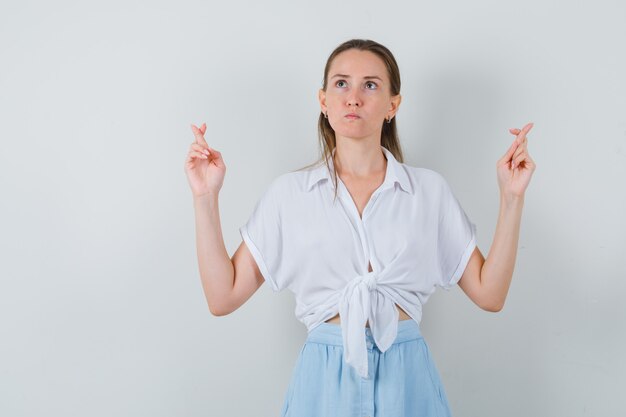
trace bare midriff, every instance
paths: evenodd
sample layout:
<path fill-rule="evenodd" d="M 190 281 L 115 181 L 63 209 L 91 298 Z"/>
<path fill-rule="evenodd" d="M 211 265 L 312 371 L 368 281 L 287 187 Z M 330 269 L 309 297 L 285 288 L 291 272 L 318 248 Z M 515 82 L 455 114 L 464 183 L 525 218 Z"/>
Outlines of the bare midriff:
<path fill-rule="evenodd" d="M 400 307 L 396 304 L 395 304 L 399 312 L 399 321 L 411 319 L 411 317 Z M 332 318 L 328 320 L 326 320 L 326 323 L 331 323 L 340 324 L 340 317 L 338 313 L 337 315 Z M 369 323 L 370 322 L 366 321 L 365 327 L 369 327 Z"/>

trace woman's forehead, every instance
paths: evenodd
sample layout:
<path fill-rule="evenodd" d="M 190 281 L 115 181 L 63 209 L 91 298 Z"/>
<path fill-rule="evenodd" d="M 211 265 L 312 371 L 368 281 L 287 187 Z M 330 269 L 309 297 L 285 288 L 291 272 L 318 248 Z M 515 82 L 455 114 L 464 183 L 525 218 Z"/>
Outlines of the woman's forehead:
<path fill-rule="evenodd" d="M 360 77 L 376 76 L 386 80 L 386 67 L 382 59 L 372 52 L 350 49 L 339 54 L 334 58 L 331 64 L 328 76 L 330 78 L 338 74 Z"/>

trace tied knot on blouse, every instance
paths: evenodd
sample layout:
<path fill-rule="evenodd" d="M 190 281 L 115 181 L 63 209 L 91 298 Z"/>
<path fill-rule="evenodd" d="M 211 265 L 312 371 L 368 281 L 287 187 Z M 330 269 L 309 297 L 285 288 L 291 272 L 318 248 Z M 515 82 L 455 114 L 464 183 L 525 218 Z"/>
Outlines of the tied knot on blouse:
<path fill-rule="evenodd" d="M 395 339 L 398 325 L 398 312 L 393 302 L 385 293 L 384 274 L 376 271 L 371 271 L 361 275 L 357 275 L 343 288 L 339 303 L 339 309 L 344 345 L 344 356 L 347 364 L 354 366 L 360 376 L 364 378 L 369 378 L 367 344 L 365 324 L 369 322 L 370 330 L 377 347 L 381 352 L 385 352 L 392 344 Z"/>
<path fill-rule="evenodd" d="M 372 291 L 376 290 L 377 286 L 377 282 L 378 276 L 376 272 L 372 271 L 371 271 L 362 277 L 362 281 L 366 284 L 368 291 Z"/>

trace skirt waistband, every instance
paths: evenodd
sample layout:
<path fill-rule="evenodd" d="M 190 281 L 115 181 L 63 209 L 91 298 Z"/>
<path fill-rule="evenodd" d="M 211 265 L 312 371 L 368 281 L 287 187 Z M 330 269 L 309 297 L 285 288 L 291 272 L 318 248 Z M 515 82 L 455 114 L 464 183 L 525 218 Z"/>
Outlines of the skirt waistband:
<path fill-rule="evenodd" d="M 321 343 L 330 345 L 343 346 L 342 329 L 340 324 L 322 322 L 308 333 L 306 341 L 309 342 Z M 413 319 L 399 320 L 396 338 L 392 344 L 423 338 L 418 324 Z M 367 347 L 371 348 L 375 343 L 370 327 L 364 327 Z"/>

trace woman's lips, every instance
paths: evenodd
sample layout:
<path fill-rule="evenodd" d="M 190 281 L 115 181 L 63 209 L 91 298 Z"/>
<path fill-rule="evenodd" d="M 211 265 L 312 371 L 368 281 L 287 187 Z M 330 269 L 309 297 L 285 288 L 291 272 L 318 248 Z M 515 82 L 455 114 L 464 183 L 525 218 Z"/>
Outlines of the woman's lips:
<path fill-rule="evenodd" d="M 347 114 L 345 117 L 352 120 L 360 118 L 358 115 L 354 114 Z"/>

